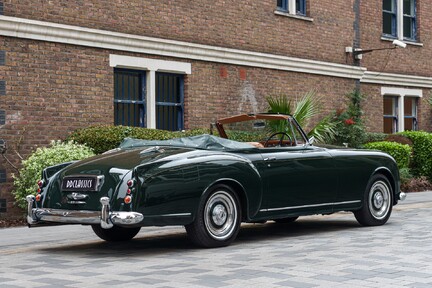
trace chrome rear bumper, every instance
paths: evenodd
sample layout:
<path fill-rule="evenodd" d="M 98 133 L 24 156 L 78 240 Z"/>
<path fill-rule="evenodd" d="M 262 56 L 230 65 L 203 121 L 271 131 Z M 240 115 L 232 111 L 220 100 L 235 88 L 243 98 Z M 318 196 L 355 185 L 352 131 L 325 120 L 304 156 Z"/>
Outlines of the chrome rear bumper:
<path fill-rule="evenodd" d="M 26 199 L 28 203 L 27 220 L 29 227 L 35 226 L 51 224 L 90 224 L 88 225 L 100 224 L 102 228 L 108 229 L 115 225 L 126 226 L 140 223 L 145 218 L 142 214 L 137 212 L 115 211 L 110 211 L 110 204 L 109 206 L 110 199 L 107 197 L 102 197 L 100 201 L 102 205 L 101 211 L 75 210 L 68 210 L 45 208 L 34 208 L 35 197 L 32 195 L 28 195 Z"/>

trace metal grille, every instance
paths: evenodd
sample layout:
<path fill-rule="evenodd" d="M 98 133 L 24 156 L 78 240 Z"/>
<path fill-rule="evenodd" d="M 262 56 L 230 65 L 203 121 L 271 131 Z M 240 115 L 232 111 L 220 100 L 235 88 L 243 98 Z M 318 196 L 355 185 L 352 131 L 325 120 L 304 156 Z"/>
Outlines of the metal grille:
<path fill-rule="evenodd" d="M 2 169 L 1 171 L 0 169 L 0 183 L 5 183 L 6 181 L 6 170 Z"/>
<path fill-rule="evenodd" d="M 4 110 L 0 110 L 0 125 L 4 125 L 6 121 L 6 112 Z"/>
<path fill-rule="evenodd" d="M 6 64 L 6 52 L 4 51 L 0 51 L 0 65 L 2 66 Z"/>
<path fill-rule="evenodd" d="M 6 95 L 6 82 L 4 81 L 0 81 L 0 95 Z"/>
<path fill-rule="evenodd" d="M 184 86 L 183 75 L 163 73 L 157 73 L 156 78 L 156 119 L 157 123 L 156 128 L 164 130 L 177 131 L 184 129 L 183 119 L 184 103 Z"/>
<path fill-rule="evenodd" d="M 3 212 L 7 212 L 7 204 L 6 199 L 0 199 L 0 212 L 5 213 Z"/>
<path fill-rule="evenodd" d="M 115 93 L 114 100 L 114 124 L 117 125 L 145 127 L 145 72 L 137 71 L 133 71 L 122 69 L 116 69 L 114 76 L 114 89 Z"/>

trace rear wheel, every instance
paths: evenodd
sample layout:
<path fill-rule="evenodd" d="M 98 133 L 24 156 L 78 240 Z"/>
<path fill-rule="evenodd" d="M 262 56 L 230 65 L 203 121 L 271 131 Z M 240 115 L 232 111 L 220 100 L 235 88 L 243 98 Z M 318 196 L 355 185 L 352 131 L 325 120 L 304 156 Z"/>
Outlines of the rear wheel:
<path fill-rule="evenodd" d="M 393 201 L 393 193 L 392 188 L 388 180 L 384 175 L 380 174 L 376 174 L 370 179 L 364 195 L 363 206 L 360 210 L 354 211 L 354 215 L 359 223 L 364 226 L 376 226 L 385 224 L 388 220 L 390 216 L 392 211 Z"/>
<path fill-rule="evenodd" d="M 236 194 L 229 186 L 223 185 L 218 185 L 210 189 L 210 191 L 200 204 L 198 208 L 198 212 L 194 221 L 194 222 L 185 226 L 186 230 L 191 241 L 200 246 L 209 248 L 225 246 L 229 245 L 236 237 L 239 231 L 241 222 L 241 211 L 238 198 Z"/>
<path fill-rule="evenodd" d="M 92 225 L 92 228 L 95 234 L 102 239 L 109 242 L 113 242 L 126 241 L 130 240 L 135 237 L 138 233 L 142 227 L 126 228 L 117 226 L 113 226 L 113 227 L 109 229 L 105 229 L 100 226 L 101 225 Z"/>

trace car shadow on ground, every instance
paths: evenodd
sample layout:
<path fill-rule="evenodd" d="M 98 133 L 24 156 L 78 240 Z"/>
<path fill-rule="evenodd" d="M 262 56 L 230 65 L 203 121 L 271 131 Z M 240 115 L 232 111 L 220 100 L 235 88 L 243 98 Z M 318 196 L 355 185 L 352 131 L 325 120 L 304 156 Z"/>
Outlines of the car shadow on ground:
<path fill-rule="evenodd" d="M 167 253 L 182 252 L 201 249 L 193 244 L 187 237 L 186 232 L 180 228 L 170 232 L 155 233 L 146 236 L 145 231 L 146 227 L 143 227 L 140 233 L 135 238 L 130 241 L 122 242 L 106 242 L 102 240 L 96 240 L 89 243 L 72 244 L 40 249 L 49 253 L 94 255 L 99 257 L 105 255 L 108 257 L 115 257 L 115 255 L 133 257 L 162 255 Z M 231 249 L 238 245 L 242 245 L 253 242 L 283 241 L 295 237 L 315 235 L 313 237 L 319 237 L 330 232 L 345 231 L 362 228 L 355 220 L 335 219 L 326 220 L 308 219 L 301 219 L 293 223 L 281 224 L 270 221 L 264 224 L 243 224 L 236 240 L 228 247 L 219 249 Z"/>

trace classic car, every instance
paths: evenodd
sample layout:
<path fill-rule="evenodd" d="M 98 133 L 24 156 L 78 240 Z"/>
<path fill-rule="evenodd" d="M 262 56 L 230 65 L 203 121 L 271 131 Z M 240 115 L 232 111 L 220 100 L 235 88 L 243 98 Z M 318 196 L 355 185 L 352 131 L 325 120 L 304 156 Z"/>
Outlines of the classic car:
<path fill-rule="evenodd" d="M 361 225 L 372 226 L 386 224 L 394 206 L 406 196 L 400 189 L 400 180 L 397 165 L 391 156 L 377 151 L 345 149 L 330 149 L 313 145 L 313 139 L 309 139 L 296 120 L 291 115 L 273 114 L 245 114 L 218 120 L 214 125 L 220 137 L 205 135 L 161 141 L 125 139 L 119 148 L 81 161 L 66 163 L 44 169 L 37 194 L 27 196 L 28 208 L 27 220 L 30 227 L 54 224 L 77 224 L 90 225 L 97 236 L 107 241 L 124 241 L 132 239 L 143 226 L 184 225 L 189 237 L 195 244 L 205 247 L 217 247 L 229 245 L 236 238 L 242 222 L 259 223 L 271 220 L 280 223 L 293 222 L 300 216 L 316 214 L 329 214 L 341 211 L 351 211 Z M 258 128 L 263 121 L 284 121 L 286 129 L 254 143 L 229 141 L 225 125 L 239 123 L 244 127 L 248 126 L 246 121 L 253 121 Z"/>

